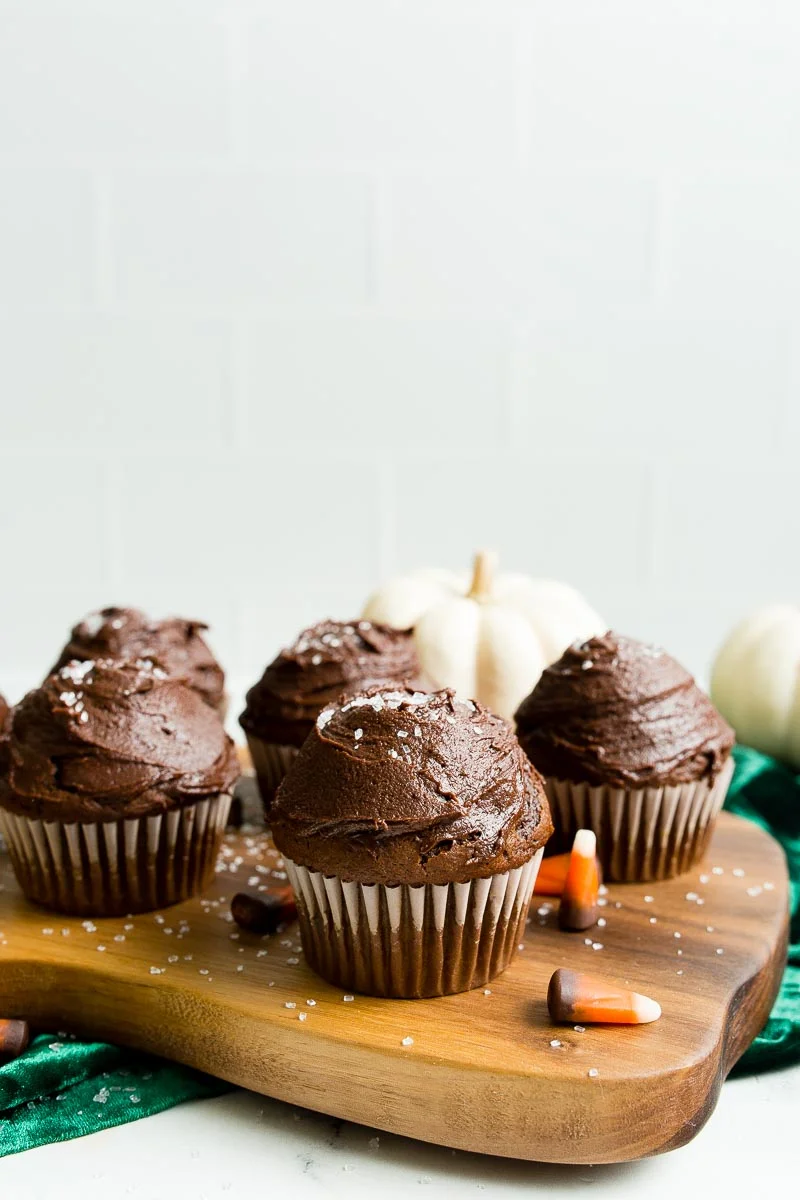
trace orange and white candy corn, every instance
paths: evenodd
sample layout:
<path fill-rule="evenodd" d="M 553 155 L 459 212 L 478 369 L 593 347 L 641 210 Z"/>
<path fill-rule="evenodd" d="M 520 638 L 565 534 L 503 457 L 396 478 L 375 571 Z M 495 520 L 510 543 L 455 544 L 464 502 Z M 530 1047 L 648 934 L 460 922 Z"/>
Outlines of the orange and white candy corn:
<path fill-rule="evenodd" d="M 543 859 L 535 882 L 534 894 L 560 897 L 564 890 L 571 856 L 570 852 L 552 855 Z M 597 858 L 598 881 L 602 883 L 602 874 L 599 861 Z"/>
<path fill-rule="evenodd" d="M 568 969 L 560 968 L 554 972 L 549 984 L 547 1002 L 550 1015 L 555 1022 L 586 1024 L 632 1024 L 649 1023 L 661 1017 L 661 1007 L 657 1002 L 641 994 L 620 987 L 610 980 Z"/>
<path fill-rule="evenodd" d="M 575 836 L 562 893 L 559 914 L 559 925 L 562 930 L 577 931 L 585 930 L 596 923 L 599 886 L 599 874 L 596 859 L 596 835 L 591 829 L 579 829 Z"/>

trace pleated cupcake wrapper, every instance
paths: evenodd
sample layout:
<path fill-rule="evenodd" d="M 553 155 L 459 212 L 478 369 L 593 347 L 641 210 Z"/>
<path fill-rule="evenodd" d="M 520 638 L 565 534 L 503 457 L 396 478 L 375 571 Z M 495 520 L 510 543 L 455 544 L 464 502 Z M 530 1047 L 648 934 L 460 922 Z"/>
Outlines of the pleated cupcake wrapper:
<path fill-rule="evenodd" d="M 285 858 L 297 902 L 301 937 L 307 962 L 322 977 L 343 988 L 377 996 L 419 998 L 461 992 L 484 984 L 504 970 L 518 950 L 543 852 L 539 850 L 525 865 L 505 873 L 464 883 L 424 886 L 361 884 L 314 872 Z"/>
<path fill-rule="evenodd" d="M 255 770 L 262 799 L 267 813 L 274 797 L 275 792 L 298 753 L 297 747 L 267 742 L 247 735 L 247 742 L 253 764 Z"/>
<path fill-rule="evenodd" d="M 16 877 L 27 898 L 56 911 L 85 916 L 113 916 L 158 909 L 184 900 L 202 890 L 212 879 L 231 800 L 230 794 L 221 794 L 160 815 L 112 822 L 76 823 L 45 822 L 0 810 L 0 825 Z"/>
<path fill-rule="evenodd" d="M 546 782 L 555 829 L 551 847 L 556 851 L 569 849 L 578 828 L 592 828 L 597 836 L 598 854 L 606 879 L 622 882 L 646 882 L 673 877 L 689 870 L 704 854 L 732 777 L 734 765 L 731 759 L 712 783 L 706 779 L 675 786 L 639 789 L 622 789 L 550 778 Z"/>

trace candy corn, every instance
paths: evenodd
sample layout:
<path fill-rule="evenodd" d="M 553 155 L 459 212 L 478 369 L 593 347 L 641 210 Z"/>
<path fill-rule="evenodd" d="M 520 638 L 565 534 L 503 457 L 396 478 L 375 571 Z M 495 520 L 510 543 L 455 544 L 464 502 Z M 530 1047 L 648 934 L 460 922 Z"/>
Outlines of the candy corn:
<path fill-rule="evenodd" d="M 571 854 L 568 852 L 544 858 L 541 864 L 534 887 L 534 894 L 549 896 L 561 896 L 565 885 Z M 599 859 L 596 859 L 599 882 L 602 882 L 602 873 L 600 867 Z"/>
<path fill-rule="evenodd" d="M 0 1019 L 0 1059 L 12 1059 L 20 1055 L 27 1047 L 29 1040 L 29 1027 L 26 1021 L 20 1020 Z"/>
<path fill-rule="evenodd" d="M 579 829 L 575 836 L 562 893 L 559 914 L 559 925 L 561 929 L 572 931 L 585 930 L 596 923 L 599 877 L 596 861 L 596 835 L 591 829 Z"/>
<path fill-rule="evenodd" d="M 608 979 L 561 968 L 554 972 L 549 984 L 547 1002 L 551 1018 L 557 1022 L 585 1024 L 595 1023 L 622 1024 L 648 1023 L 657 1020 L 661 1015 L 660 1005 L 655 1001 L 641 994 L 621 988 Z"/>

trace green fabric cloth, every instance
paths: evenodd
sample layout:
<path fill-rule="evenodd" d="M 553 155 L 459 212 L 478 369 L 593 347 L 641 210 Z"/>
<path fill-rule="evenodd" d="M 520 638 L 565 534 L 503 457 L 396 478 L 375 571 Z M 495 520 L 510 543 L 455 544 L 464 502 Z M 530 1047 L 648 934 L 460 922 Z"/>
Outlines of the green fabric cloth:
<path fill-rule="evenodd" d="M 222 1094 L 229 1085 L 181 1066 L 101 1043 L 84 1043 L 47 1033 L 34 1039 L 26 1053 L 0 1069 L 0 1157 L 54 1141 L 66 1140 L 163 1111 L 183 1101 Z M 766 1026 L 737 1065 L 737 1073 L 759 1072 L 800 1060 L 800 779 L 773 760 L 747 748 L 735 748 L 736 772 L 725 808 L 759 824 L 781 843 L 786 853 L 791 879 L 791 927 L 788 963 L 778 998 Z"/>
<path fill-rule="evenodd" d="M 43 1034 L 33 1039 L 26 1052 L 0 1069 L 0 1157 L 52 1142 L 64 1141 L 157 1113 L 186 1100 L 212 1097 L 226 1091 L 231 1086 L 185 1067 L 106 1044 L 80 1042 L 61 1035 Z"/>
<path fill-rule="evenodd" d="M 779 994 L 765 1028 L 756 1038 L 735 1069 L 736 1074 L 755 1073 L 800 1061 L 800 778 L 776 761 L 752 749 L 737 746 L 734 750 L 736 771 L 725 805 L 725 809 L 756 822 L 780 843 L 786 855 L 790 879 L 790 912 L 791 918 L 787 964 Z"/>

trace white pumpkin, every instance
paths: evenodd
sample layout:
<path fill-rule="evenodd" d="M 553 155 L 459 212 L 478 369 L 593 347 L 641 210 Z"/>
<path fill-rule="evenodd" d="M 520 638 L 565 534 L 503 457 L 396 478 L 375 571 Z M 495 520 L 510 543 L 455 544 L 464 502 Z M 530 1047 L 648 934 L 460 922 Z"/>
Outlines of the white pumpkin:
<path fill-rule="evenodd" d="M 712 670 L 711 695 L 713 702 L 733 727 L 740 741 L 800 769 L 800 606 L 776 604 L 759 609 L 736 627 L 718 653 Z"/>
<path fill-rule="evenodd" d="M 560 582 L 532 579 L 520 574 L 495 575 L 496 556 L 483 551 L 476 556 L 472 577 L 441 570 L 425 570 L 395 579 L 369 597 L 362 617 L 402 629 L 413 628 L 422 669 L 439 685 L 453 687 L 461 696 L 478 699 L 498 714 L 511 719 L 522 699 L 532 690 L 544 668 L 557 659 L 570 643 L 604 632 L 607 626 L 574 589 Z"/>

